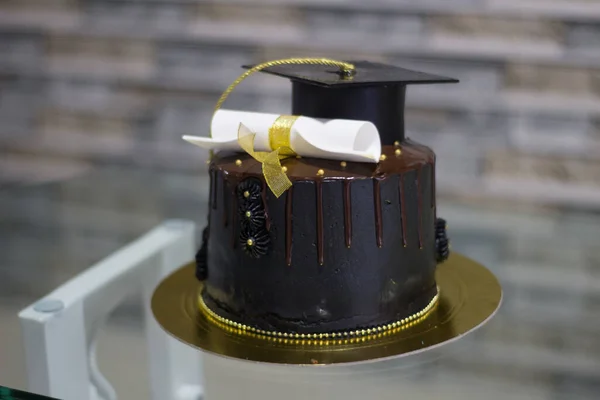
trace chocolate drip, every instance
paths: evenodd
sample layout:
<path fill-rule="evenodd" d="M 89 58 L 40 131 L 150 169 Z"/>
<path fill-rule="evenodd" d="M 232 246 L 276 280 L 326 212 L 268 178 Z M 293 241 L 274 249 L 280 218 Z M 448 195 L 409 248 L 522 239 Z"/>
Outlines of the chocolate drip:
<path fill-rule="evenodd" d="M 417 177 L 416 181 L 417 191 L 417 196 L 418 202 L 417 206 L 418 210 L 418 232 L 419 244 L 419 248 L 422 249 L 422 202 L 421 179 L 421 175 L 422 169 L 420 166 L 417 171 Z"/>
<path fill-rule="evenodd" d="M 211 203 L 212 209 L 216 210 L 217 206 L 217 179 L 218 171 L 215 169 L 211 169 L 211 181 L 210 185 L 211 199 Z"/>
<path fill-rule="evenodd" d="M 323 252 L 324 243 L 323 242 L 323 213 L 322 190 L 322 183 L 321 179 L 316 181 L 317 201 L 317 252 L 319 265 L 323 265 L 324 261 Z"/>
<path fill-rule="evenodd" d="M 231 209 L 232 213 L 232 222 L 231 226 L 232 236 L 232 244 L 233 248 L 236 248 L 238 240 L 237 231 L 237 217 L 238 213 L 237 210 L 238 204 L 238 199 L 236 195 L 236 191 L 237 183 L 236 185 L 232 185 L 231 198 L 232 205 Z"/>
<path fill-rule="evenodd" d="M 434 154 L 433 159 L 433 160 L 431 164 L 432 172 L 432 182 L 431 203 L 431 207 L 433 208 L 434 216 L 434 221 L 436 218 L 437 213 L 436 206 L 436 161 L 435 156 Z"/>
<path fill-rule="evenodd" d="M 436 215 L 435 183 L 435 154 L 427 147 L 406 139 L 402 144 L 401 156 L 395 155 L 396 146 L 383 146 L 382 150 L 387 157 L 386 162 L 380 163 L 374 166 L 363 163 L 349 163 L 340 170 L 338 161 L 304 158 L 292 158 L 286 161 L 287 175 L 292 182 L 300 182 L 313 181 L 317 186 L 317 191 L 321 190 L 322 177 L 315 177 L 315 169 L 319 168 L 324 170 L 328 180 L 343 180 L 344 222 L 345 245 L 349 248 L 352 243 L 352 210 L 350 183 L 353 179 L 374 178 L 373 197 L 375 218 L 376 240 L 378 246 L 383 247 L 383 229 L 380 181 L 391 176 L 400 176 L 399 189 L 400 195 L 402 242 L 406 248 L 408 239 L 405 197 L 404 192 L 404 174 L 417 170 L 418 210 L 418 233 L 419 247 L 423 247 L 423 197 L 425 188 L 421 187 L 421 168 L 426 165 L 432 165 L 431 187 L 427 191 L 431 190 L 431 204 L 425 212 L 430 212 L 432 207 L 434 216 Z M 212 209 L 217 209 L 217 180 L 219 172 L 223 173 L 223 179 L 229 183 L 250 178 L 261 180 L 260 193 L 264 209 L 265 229 L 270 232 L 272 222 L 269 213 L 267 201 L 269 188 L 262 174 L 262 165 L 247 154 L 233 156 L 217 157 L 217 160 L 210 165 L 211 181 L 210 185 Z M 317 213 L 318 223 L 318 256 L 321 264 L 324 259 L 323 251 L 324 245 L 322 226 L 323 227 L 322 193 L 317 193 L 322 197 L 318 199 Z M 223 215 L 223 222 L 227 227 L 236 216 L 239 224 L 239 217 L 234 212 L 234 217 L 229 218 L 228 212 Z M 225 198 L 221 203 L 228 210 L 229 204 Z M 242 159 L 244 167 L 238 166 L 235 161 Z M 243 200 L 238 193 L 237 203 Z M 258 189 L 254 195 L 259 196 Z M 224 194 L 227 188 L 223 188 Z"/>
<path fill-rule="evenodd" d="M 401 217 L 401 224 L 402 238 L 403 246 L 405 247 L 407 246 L 406 233 L 406 216 L 405 212 L 404 189 L 404 174 L 399 175 L 399 195 L 400 199 Z"/>
<path fill-rule="evenodd" d="M 270 221 L 268 208 L 266 194 L 267 196 L 267 190 L 269 190 L 264 180 L 262 180 L 262 188 L 261 193 L 263 205 L 264 206 L 265 226 L 267 231 L 270 231 L 271 221 Z"/>
<path fill-rule="evenodd" d="M 286 216 L 285 220 L 286 234 L 286 249 L 285 247 L 286 262 L 288 266 L 291 266 L 292 258 L 291 250 L 292 246 L 292 225 L 293 193 L 293 186 L 288 189 L 286 196 Z"/>
<path fill-rule="evenodd" d="M 223 212 L 223 223 L 226 228 L 228 225 L 228 211 L 226 205 L 227 198 L 227 194 L 229 183 L 227 179 L 225 179 L 222 186 L 223 200 L 224 207 Z M 235 208 L 234 211 L 235 213 Z"/>
<path fill-rule="evenodd" d="M 377 247 L 381 248 L 383 244 L 382 241 L 382 221 L 381 198 L 380 183 L 380 179 L 374 178 L 373 182 L 374 198 L 375 221 L 376 235 Z"/>
<path fill-rule="evenodd" d="M 348 248 L 352 247 L 351 246 L 352 236 L 352 220 L 351 199 L 350 180 L 346 180 L 343 184 L 344 196 L 344 215 L 345 237 L 345 243 Z"/>

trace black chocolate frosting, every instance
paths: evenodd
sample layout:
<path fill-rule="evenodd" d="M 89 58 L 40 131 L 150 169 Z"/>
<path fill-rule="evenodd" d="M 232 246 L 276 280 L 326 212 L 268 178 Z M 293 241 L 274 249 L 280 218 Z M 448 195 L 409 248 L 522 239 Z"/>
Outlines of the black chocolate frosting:
<path fill-rule="evenodd" d="M 222 317 L 261 329 L 295 333 L 316 333 L 367 328 L 400 320 L 425 308 L 437 292 L 434 275 L 439 252 L 436 246 L 435 185 L 435 155 L 428 147 L 406 140 L 399 146 L 383 146 L 384 159 L 377 164 L 355 163 L 309 158 L 290 158 L 282 161 L 293 186 L 278 199 L 271 194 L 262 177 L 260 164 L 247 154 L 216 154 L 210 165 L 211 182 L 210 233 L 205 257 L 208 270 L 204 275 L 205 289 L 202 295 L 206 305 Z M 248 207 L 254 207 L 250 214 L 261 212 L 256 223 L 240 220 Z"/>

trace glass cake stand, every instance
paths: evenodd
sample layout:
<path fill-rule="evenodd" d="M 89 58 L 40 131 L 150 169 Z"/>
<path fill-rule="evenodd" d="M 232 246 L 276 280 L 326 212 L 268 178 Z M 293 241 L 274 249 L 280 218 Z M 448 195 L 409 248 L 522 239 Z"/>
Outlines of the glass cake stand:
<path fill-rule="evenodd" d="M 510 399 L 547 400 L 593 399 L 600 390 L 600 326 L 598 322 L 600 260 L 597 249 L 600 219 L 595 212 L 565 207 L 486 204 L 467 198 L 440 198 L 438 214 L 448 220 L 453 249 L 490 268 L 501 283 L 504 294 L 502 307 L 491 321 L 476 332 L 433 350 L 391 360 L 332 366 L 271 365 L 204 354 L 172 340 L 161 348 L 145 345 L 155 339 L 169 338 L 159 327 L 149 339 L 142 321 L 150 315 L 142 298 L 128 298 L 118 305 L 99 331 L 97 356 L 99 368 L 121 399 L 196 399 L 197 391 L 187 383 L 204 380 L 193 363 L 202 360 L 207 399 L 216 386 L 227 399 L 261 397 L 291 400 L 310 398 L 383 398 L 392 391 L 395 398 L 428 399 L 434 398 L 503 400 Z M 83 274 L 90 265 L 106 258 L 168 218 L 203 221 L 208 187 L 201 177 L 141 170 L 104 169 L 76 179 L 27 187 L 3 187 L 0 196 L 0 246 L 2 334 L 0 338 L 0 375 L 5 386 L 27 389 L 25 358 L 21 350 L 23 342 L 17 312 Z M 181 390 L 169 397 L 162 397 L 161 385 L 168 381 L 179 384 Z M 148 368 L 176 371 L 172 376 L 147 374 Z M 70 340 L 71 355 L 86 357 L 87 348 L 76 348 Z M 191 259 L 196 240 L 181 257 Z M 175 269 L 185 263 L 184 259 L 170 266 Z M 93 308 L 80 315 L 90 318 Z"/>

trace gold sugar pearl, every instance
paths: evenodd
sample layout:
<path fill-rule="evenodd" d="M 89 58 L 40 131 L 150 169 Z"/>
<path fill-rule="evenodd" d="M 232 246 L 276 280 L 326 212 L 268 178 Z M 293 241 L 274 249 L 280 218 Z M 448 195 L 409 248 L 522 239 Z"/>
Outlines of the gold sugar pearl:
<path fill-rule="evenodd" d="M 249 246 L 253 246 L 254 244 L 254 243 L 253 239 L 248 239 L 247 241 L 247 245 Z"/>
<path fill-rule="evenodd" d="M 303 157 L 299 155 L 296 156 L 297 159 L 301 159 Z"/>
<path fill-rule="evenodd" d="M 384 154 L 383 153 L 380 157 L 380 161 L 382 161 L 386 160 L 387 156 Z"/>
<path fill-rule="evenodd" d="M 288 169 L 286 168 L 288 167 L 284 166 L 282 168 L 282 172 L 285 173 L 286 173 Z"/>
<path fill-rule="evenodd" d="M 399 147 L 400 146 L 400 142 L 399 141 L 395 141 L 394 144 L 394 146 Z"/>
<path fill-rule="evenodd" d="M 248 198 L 250 195 L 249 191 L 244 191 L 243 196 L 246 198 Z"/>
<path fill-rule="evenodd" d="M 239 159 L 238 158 L 235 162 L 236 166 L 240 166 L 242 165 L 242 161 Z"/>
<path fill-rule="evenodd" d="M 400 156 L 402 153 L 403 152 L 399 149 L 397 149 L 396 148 L 395 153 L 396 156 Z"/>
<path fill-rule="evenodd" d="M 345 168 L 347 165 L 348 164 L 344 161 L 340 161 L 342 162 L 340 164 L 342 168 Z"/>
<path fill-rule="evenodd" d="M 317 175 L 320 176 L 324 176 L 325 172 L 323 169 L 319 169 L 317 172 Z"/>
<path fill-rule="evenodd" d="M 246 217 L 249 218 L 253 215 L 251 213 L 250 211 L 246 211 L 245 214 Z"/>

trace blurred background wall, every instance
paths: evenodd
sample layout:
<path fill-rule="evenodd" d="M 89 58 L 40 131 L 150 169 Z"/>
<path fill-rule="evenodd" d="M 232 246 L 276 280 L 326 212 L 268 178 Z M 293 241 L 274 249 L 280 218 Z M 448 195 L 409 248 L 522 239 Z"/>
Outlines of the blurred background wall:
<path fill-rule="evenodd" d="M 93 167 L 111 164 L 176 171 L 186 174 L 204 173 L 204 153 L 179 139 L 184 134 L 206 134 L 212 107 L 220 94 L 241 71 L 240 64 L 291 56 L 318 56 L 376 60 L 460 78 L 461 84 L 409 88 L 407 125 L 412 138 L 432 146 L 439 157 L 439 191 L 442 196 L 467 196 L 483 200 L 506 198 L 563 206 L 600 207 L 600 0 L 366 0 L 3 0 L 0 5 L 0 181 L 11 182 L 50 180 L 81 174 Z M 243 84 L 227 102 L 226 107 L 286 112 L 290 105 L 288 80 L 257 75 Z"/>

